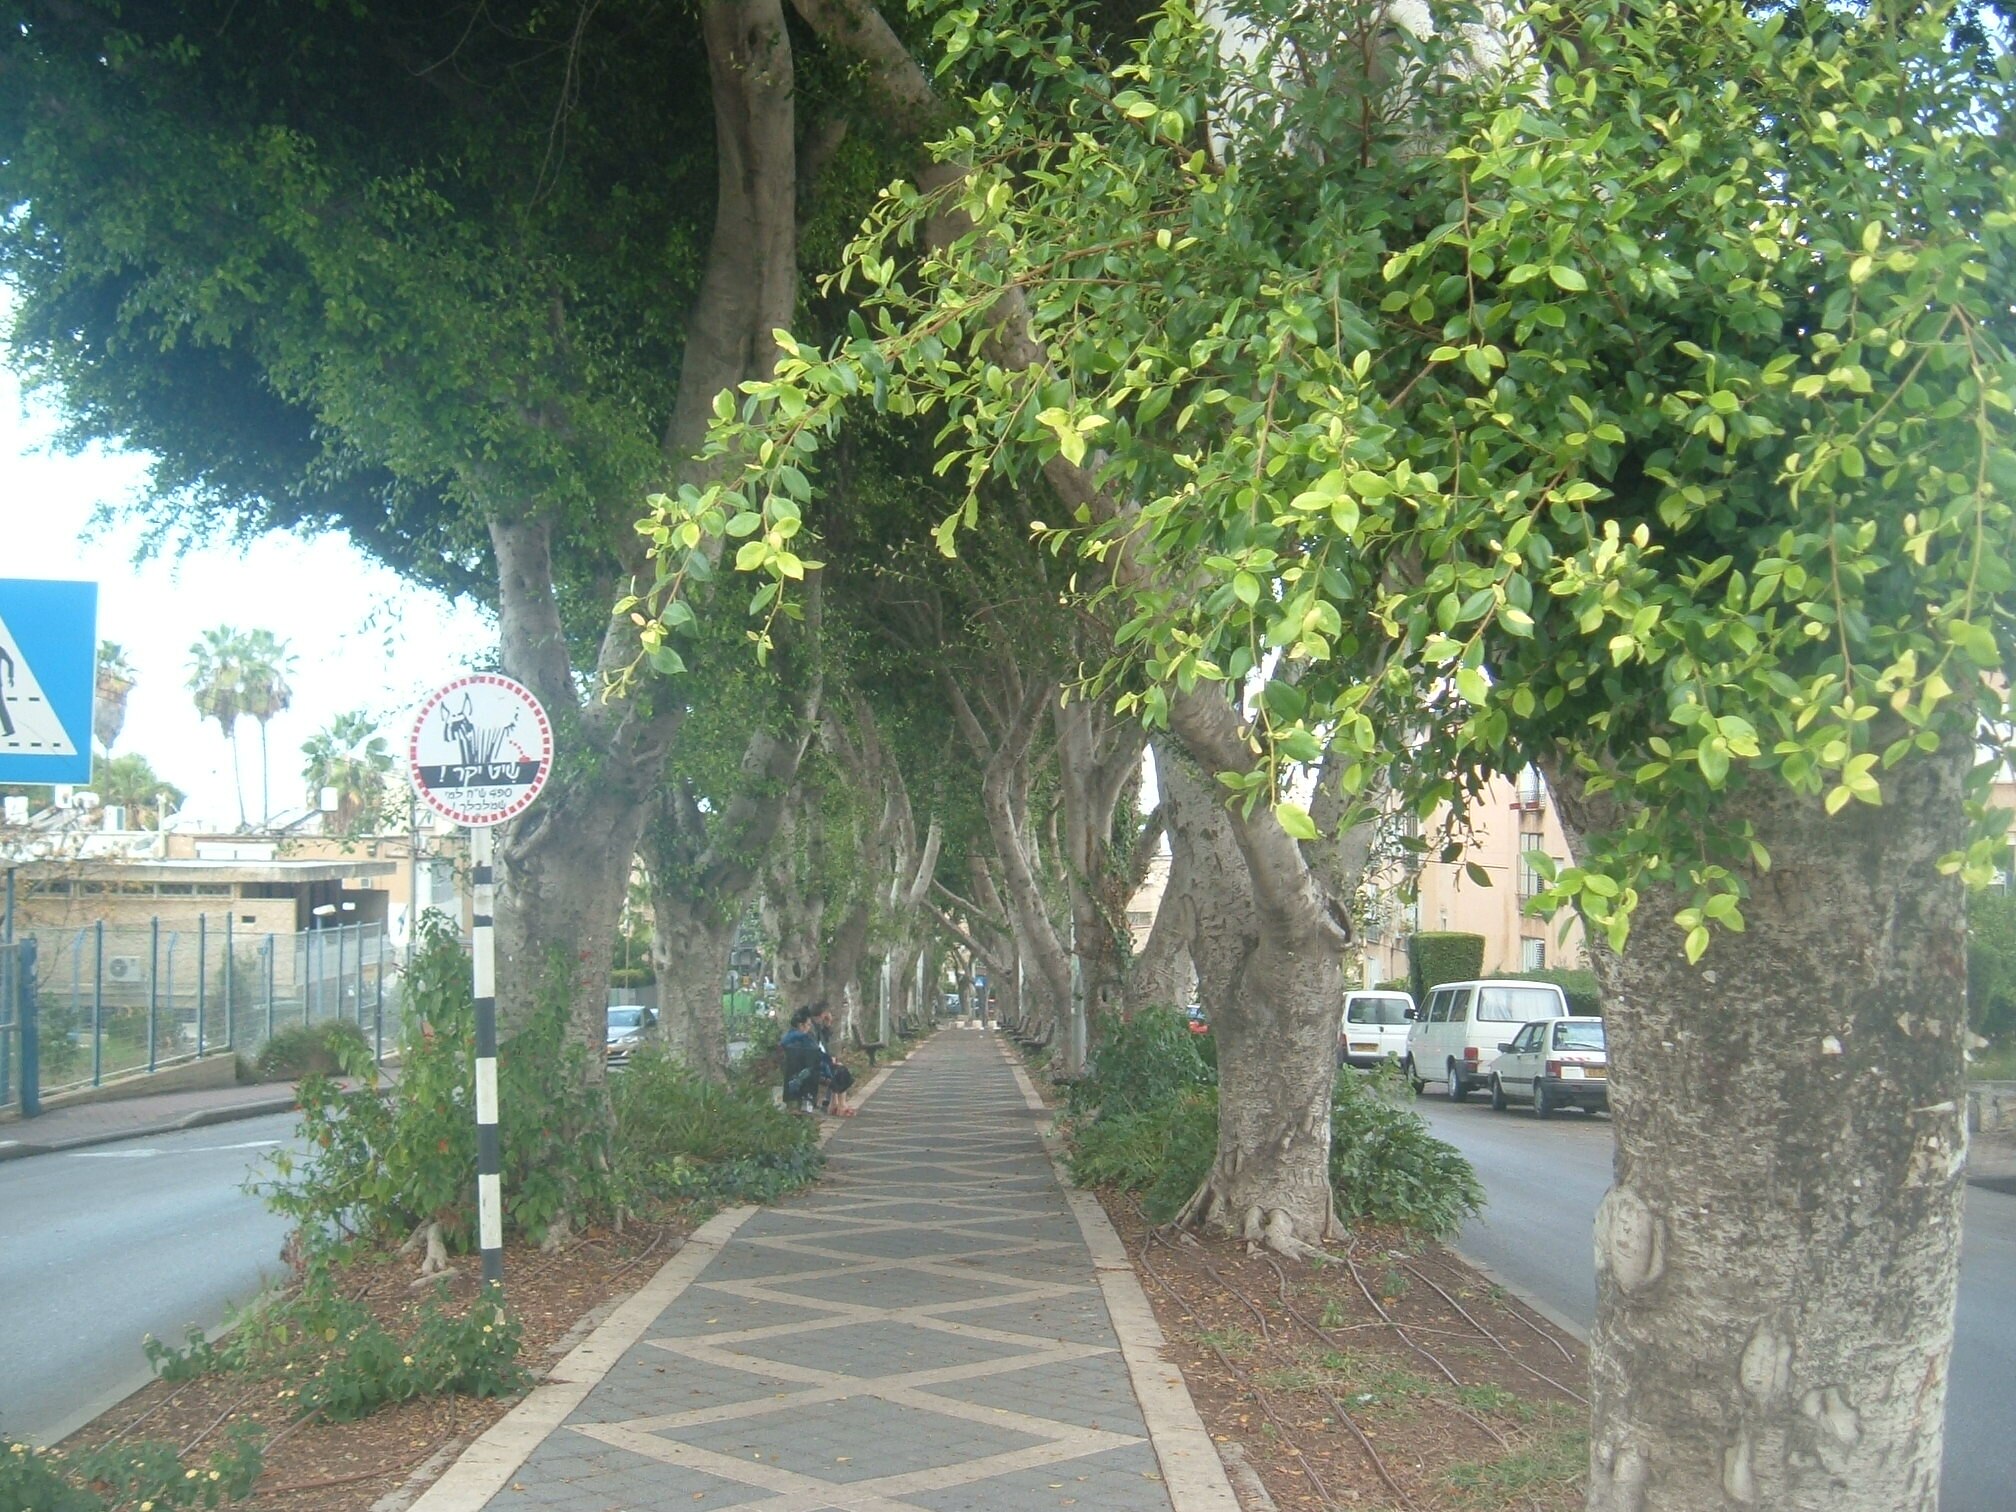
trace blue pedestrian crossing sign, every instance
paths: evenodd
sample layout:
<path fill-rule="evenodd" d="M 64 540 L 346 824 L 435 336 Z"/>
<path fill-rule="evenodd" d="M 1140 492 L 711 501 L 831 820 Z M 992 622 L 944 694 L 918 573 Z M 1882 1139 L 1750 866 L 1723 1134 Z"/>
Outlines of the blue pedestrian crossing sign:
<path fill-rule="evenodd" d="M 96 583 L 27 579 L 0 579 L 0 783 L 86 785 L 91 781 L 93 705 L 95 687 L 97 587 Z"/>

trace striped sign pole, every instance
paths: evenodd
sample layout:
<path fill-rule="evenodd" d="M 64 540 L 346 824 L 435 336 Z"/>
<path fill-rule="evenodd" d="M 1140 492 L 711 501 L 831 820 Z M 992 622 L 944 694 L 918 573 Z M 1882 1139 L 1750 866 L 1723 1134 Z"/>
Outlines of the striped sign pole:
<path fill-rule="evenodd" d="M 503 1227 L 496 1006 L 494 826 L 516 819 L 536 799 L 550 775 L 554 753 L 553 730 L 536 697 L 521 684 L 495 673 L 473 673 L 439 688 L 419 709 L 409 741 L 408 764 L 416 798 L 450 822 L 468 827 L 473 897 L 472 931 L 478 1226 L 482 1278 L 486 1286 L 501 1289 L 503 1270 Z"/>
<path fill-rule="evenodd" d="M 502 1286 L 501 1144 L 498 1127 L 498 1096 L 495 980 L 493 830 L 485 825 L 470 829 L 474 913 L 472 934 L 475 1029 L 475 1072 L 479 1238 L 482 1277 L 486 1285 Z"/>

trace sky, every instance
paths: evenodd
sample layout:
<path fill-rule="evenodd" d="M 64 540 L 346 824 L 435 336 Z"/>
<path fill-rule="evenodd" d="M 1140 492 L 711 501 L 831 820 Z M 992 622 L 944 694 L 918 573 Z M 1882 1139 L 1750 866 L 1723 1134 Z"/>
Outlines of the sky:
<path fill-rule="evenodd" d="M 495 630 L 486 613 L 408 584 L 367 560 L 340 534 L 305 538 L 274 532 L 244 547 L 229 543 L 138 563 L 145 534 L 131 521 L 93 528 L 96 506 L 132 500 L 144 476 L 141 461 L 129 454 L 99 452 L 73 457 L 52 449 L 53 417 L 25 399 L 0 347 L 0 578 L 84 579 L 99 584 L 99 639 L 121 644 L 138 677 L 113 754 L 143 753 L 161 776 L 186 791 L 185 816 L 229 829 L 238 824 L 229 746 L 215 724 L 199 721 L 186 688 L 191 646 L 203 631 L 220 625 L 273 631 L 293 652 L 293 707 L 270 724 L 272 804 L 276 813 L 307 802 L 301 745 L 340 713 L 362 708 L 378 719 L 395 753 L 402 751 L 414 710 L 429 690 L 459 675 L 495 645 Z M 238 731 L 248 813 L 256 824 L 260 809 L 259 727 L 247 719 Z"/>

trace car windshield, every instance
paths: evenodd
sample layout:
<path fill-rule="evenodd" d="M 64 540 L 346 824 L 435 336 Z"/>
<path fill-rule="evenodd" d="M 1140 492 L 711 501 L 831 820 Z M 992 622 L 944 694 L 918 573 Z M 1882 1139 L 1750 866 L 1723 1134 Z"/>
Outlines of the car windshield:
<path fill-rule="evenodd" d="M 1397 1026 L 1407 1023 L 1408 999 L 1395 995 L 1373 997 L 1361 997 L 1352 1001 L 1347 1010 L 1347 1022 L 1354 1024 Z"/>
<path fill-rule="evenodd" d="M 1549 988 L 1497 987 L 1481 988 L 1475 1018 L 1478 1022 L 1521 1022 L 1562 1017 L 1566 1016 L 1559 997 Z"/>
<path fill-rule="evenodd" d="M 640 1007 L 616 1007 L 608 1010 L 608 1028 L 611 1033 L 640 1029 L 644 1022 L 644 1009 Z"/>
<path fill-rule="evenodd" d="M 1553 1029 L 1553 1044 L 1556 1049 L 1606 1051 L 1605 1025 L 1600 1023 L 1565 1023 L 1555 1025 Z"/>

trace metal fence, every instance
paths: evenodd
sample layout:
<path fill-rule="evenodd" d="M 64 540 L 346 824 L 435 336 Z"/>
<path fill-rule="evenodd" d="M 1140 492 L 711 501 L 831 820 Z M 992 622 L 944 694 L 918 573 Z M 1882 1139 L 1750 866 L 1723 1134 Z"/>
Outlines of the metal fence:
<path fill-rule="evenodd" d="M 35 928 L 35 988 L 39 1006 L 40 1092 L 45 1096 L 228 1051 L 253 1060 L 267 1040 L 287 1029 L 341 1018 L 358 1025 L 380 1054 L 398 1040 L 400 1003 L 399 978 L 383 925 L 361 924 L 284 934 L 256 934 L 225 928 L 168 929 L 158 919 L 139 924 L 101 922 L 79 929 Z M 18 1023 L 19 988 L 9 1021 L 9 994 L 0 982 L 0 1026 Z M 19 1041 L 18 1028 L 0 1028 L 0 1046 Z"/>
<path fill-rule="evenodd" d="M 0 1110 L 17 1109 L 20 1103 L 21 1065 L 20 1029 L 29 970 L 32 964 L 27 949 L 15 942 L 0 940 Z"/>

